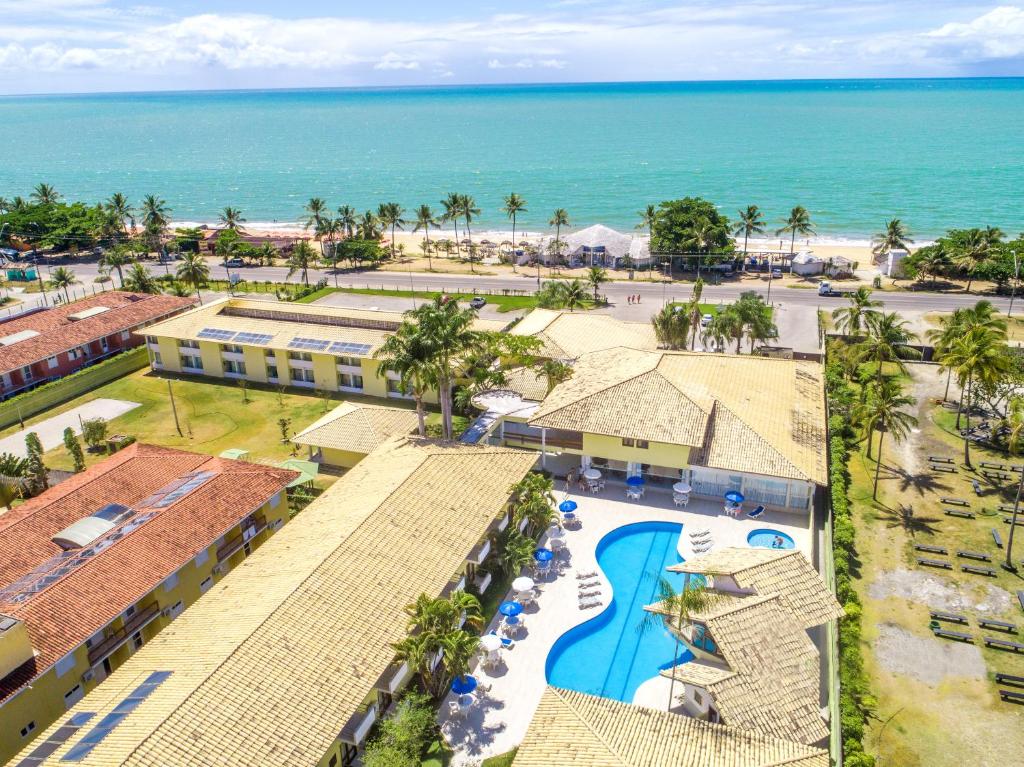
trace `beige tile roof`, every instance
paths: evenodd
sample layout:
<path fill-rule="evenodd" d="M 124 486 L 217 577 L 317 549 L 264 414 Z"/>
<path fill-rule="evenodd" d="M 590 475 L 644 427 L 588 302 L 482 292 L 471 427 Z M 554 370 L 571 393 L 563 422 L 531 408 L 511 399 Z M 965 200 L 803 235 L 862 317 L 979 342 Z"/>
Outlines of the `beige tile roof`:
<path fill-rule="evenodd" d="M 369 454 L 381 444 L 394 436 L 408 435 L 419 427 L 416 411 L 406 408 L 399 408 L 349 402 L 344 402 L 336 408 L 294 436 L 291 440 L 298 444 Z"/>
<path fill-rule="evenodd" d="M 805 628 L 820 625 L 841 616 L 844 611 L 811 564 L 799 550 L 781 550 L 741 547 L 721 549 L 669 567 L 671 571 L 715 576 L 716 575 L 731 576 L 739 588 L 763 595 L 777 594 L 799 619 Z"/>
<path fill-rule="evenodd" d="M 518 367 L 508 369 L 504 371 L 507 378 L 507 384 L 501 388 L 507 389 L 516 392 L 525 399 L 535 402 L 541 402 L 547 394 L 547 378 L 542 374 L 538 378 L 538 369 L 529 367 Z"/>
<path fill-rule="evenodd" d="M 658 349 L 657 339 L 650 323 L 643 323 L 622 321 L 608 315 L 589 312 L 566 312 L 544 309 L 534 309 L 510 330 L 513 334 L 534 336 L 543 343 L 538 355 L 558 359 L 574 359 L 582 355 L 619 346 L 651 350 Z"/>
<path fill-rule="evenodd" d="M 647 351 L 617 348 L 585 355 L 576 362 L 574 376 L 551 391 L 532 420 L 533 425 L 692 446 L 690 464 L 821 483 L 826 483 L 824 390 L 821 367 L 816 363 L 735 355 Z"/>
<path fill-rule="evenodd" d="M 771 765 L 798 764 L 802 767 L 828 767 L 828 752 L 790 741 L 696 719 L 550 687 L 545 692 L 513 763 L 514 767 L 550 767 L 554 765 L 570 765 L 576 767 L 767 767 Z"/>
<path fill-rule="evenodd" d="M 97 722 L 142 678 L 152 671 L 165 670 L 173 673 L 80 764 L 84 767 L 131 765 L 189 767 L 310 766 L 326 753 L 349 718 L 356 713 L 394 657 L 391 645 L 405 635 L 407 617 L 401 609 L 421 593 L 440 594 L 507 500 L 509 486 L 529 472 L 536 455 L 519 450 L 394 438 L 368 456 L 120 668 L 97 692 L 88 694 L 53 729 L 77 711 L 95 711 Z M 88 731 L 88 726 L 45 761 L 53 764 Z"/>

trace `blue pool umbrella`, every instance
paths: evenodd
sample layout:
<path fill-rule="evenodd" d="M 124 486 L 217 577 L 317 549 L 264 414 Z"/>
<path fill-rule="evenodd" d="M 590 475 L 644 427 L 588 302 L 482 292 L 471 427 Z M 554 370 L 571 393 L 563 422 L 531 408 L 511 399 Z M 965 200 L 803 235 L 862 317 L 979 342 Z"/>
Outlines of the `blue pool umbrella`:
<path fill-rule="evenodd" d="M 637 487 L 644 485 L 645 481 L 643 477 L 638 475 L 636 476 L 627 477 L 626 484 L 630 486 Z"/>
<path fill-rule="evenodd" d="M 544 548 L 537 548 L 534 553 L 534 559 L 539 562 L 547 562 L 551 561 L 553 557 L 553 553 L 550 549 Z"/>
<path fill-rule="evenodd" d="M 577 502 L 570 500 L 566 500 L 561 502 L 559 506 L 559 510 L 564 513 L 570 513 L 575 511 L 578 507 Z"/>
<path fill-rule="evenodd" d="M 456 695 L 462 695 L 472 693 L 477 687 L 477 680 L 471 675 L 457 676 L 452 682 L 451 689 Z"/>
<path fill-rule="evenodd" d="M 725 499 L 733 503 L 741 503 L 745 500 L 743 494 L 734 490 L 732 490 L 725 493 Z"/>
<path fill-rule="evenodd" d="M 505 601 L 500 605 L 499 610 L 501 614 L 509 617 L 513 617 L 521 613 L 523 608 L 520 603 L 513 601 Z"/>

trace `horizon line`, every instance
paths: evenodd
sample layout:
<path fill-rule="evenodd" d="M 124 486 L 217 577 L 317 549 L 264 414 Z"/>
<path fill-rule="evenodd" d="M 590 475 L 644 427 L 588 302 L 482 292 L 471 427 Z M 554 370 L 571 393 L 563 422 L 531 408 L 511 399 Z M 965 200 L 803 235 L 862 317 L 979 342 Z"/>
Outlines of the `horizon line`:
<path fill-rule="evenodd" d="M 128 96 L 191 94 L 278 93 L 356 91 L 452 90 L 474 88 L 525 88 L 650 85 L 696 85 L 814 83 L 919 82 L 958 82 L 983 81 L 1024 80 L 1024 75 L 987 75 L 983 76 L 913 76 L 867 77 L 723 79 L 586 81 L 522 82 L 485 83 L 480 82 L 386 85 L 291 86 L 279 87 L 221 88 L 179 88 L 108 91 L 76 91 L 56 92 L 0 93 L 0 99 L 59 97 Z"/>

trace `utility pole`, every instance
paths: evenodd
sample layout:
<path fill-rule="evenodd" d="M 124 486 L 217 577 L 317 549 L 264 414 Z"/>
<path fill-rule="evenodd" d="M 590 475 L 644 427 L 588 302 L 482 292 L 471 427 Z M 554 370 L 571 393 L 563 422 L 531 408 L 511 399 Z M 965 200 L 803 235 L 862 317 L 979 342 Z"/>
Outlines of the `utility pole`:
<path fill-rule="evenodd" d="M 767 302 L 771 307 L 771 292 L 773 269 L 772 263 L 774 258 L 769 254 L 768 259 L 768 266 L 769 276 L 767 296 Z"/>
<path fill-rule="evenodd" d="M 1011 318 L 1017 284 L 1019 280 L 1019 263 L 1017 257 L 1016 251 L 1011 251 L 1012 259 L 1013 257 L 1014 271 L 1013 281 L 1011 284 L 1011 298 L 1007 314 L 1007 318 Z"/>
<path fill-rule="evenodd" d="M 171 383 L 171 379 L 167 379 L 168 390 L 172 412 L 177 432 L 179 437 L 183 437 L 179 422 Z"/>
<path fill-rule="evenodd" d="M 1013 510 L 1010 521 L 1010 526 L 1006 549 L 1006 560 L 1001 567 L 1010 572 L 1016 573 L 1017 569 L 1012 559 L 1012 553 L 1015 529 L 1017 524 L 1017 518 L 1022 492 L 1024 489 L 1024 467 L 1022 467 L 1018 484 Z"/>

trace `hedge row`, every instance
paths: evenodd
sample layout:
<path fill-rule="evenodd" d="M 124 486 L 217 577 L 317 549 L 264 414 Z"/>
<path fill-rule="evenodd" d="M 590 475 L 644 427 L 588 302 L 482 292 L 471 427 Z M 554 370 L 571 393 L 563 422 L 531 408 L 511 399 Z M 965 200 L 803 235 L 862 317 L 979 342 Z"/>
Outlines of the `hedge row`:
<path fill-rule="evenodd" d="M 830 465 L 830 480 L 833 532 L 834 563 L 837 595 L 846 615 L 839 620 L 839 640 L 840 712 L 843 743 L 844 764 L 848 767 L 872 767 L 875 763 L 874 757 L 865 752 L 863 743 L 867 720 L 873 709 L 873 701 L 861 653 L 861 621 L 862 609 L 859 597 L 852 584 L 851 571 L 856 561 L 855 534 L 848 494 L 849 478 L 847 466 L 854 437 L 846 410 L 852 398 L 852 393 L 837 364 L 829 363 L 826 370 L 826 386 L 829 403 Z"/>

